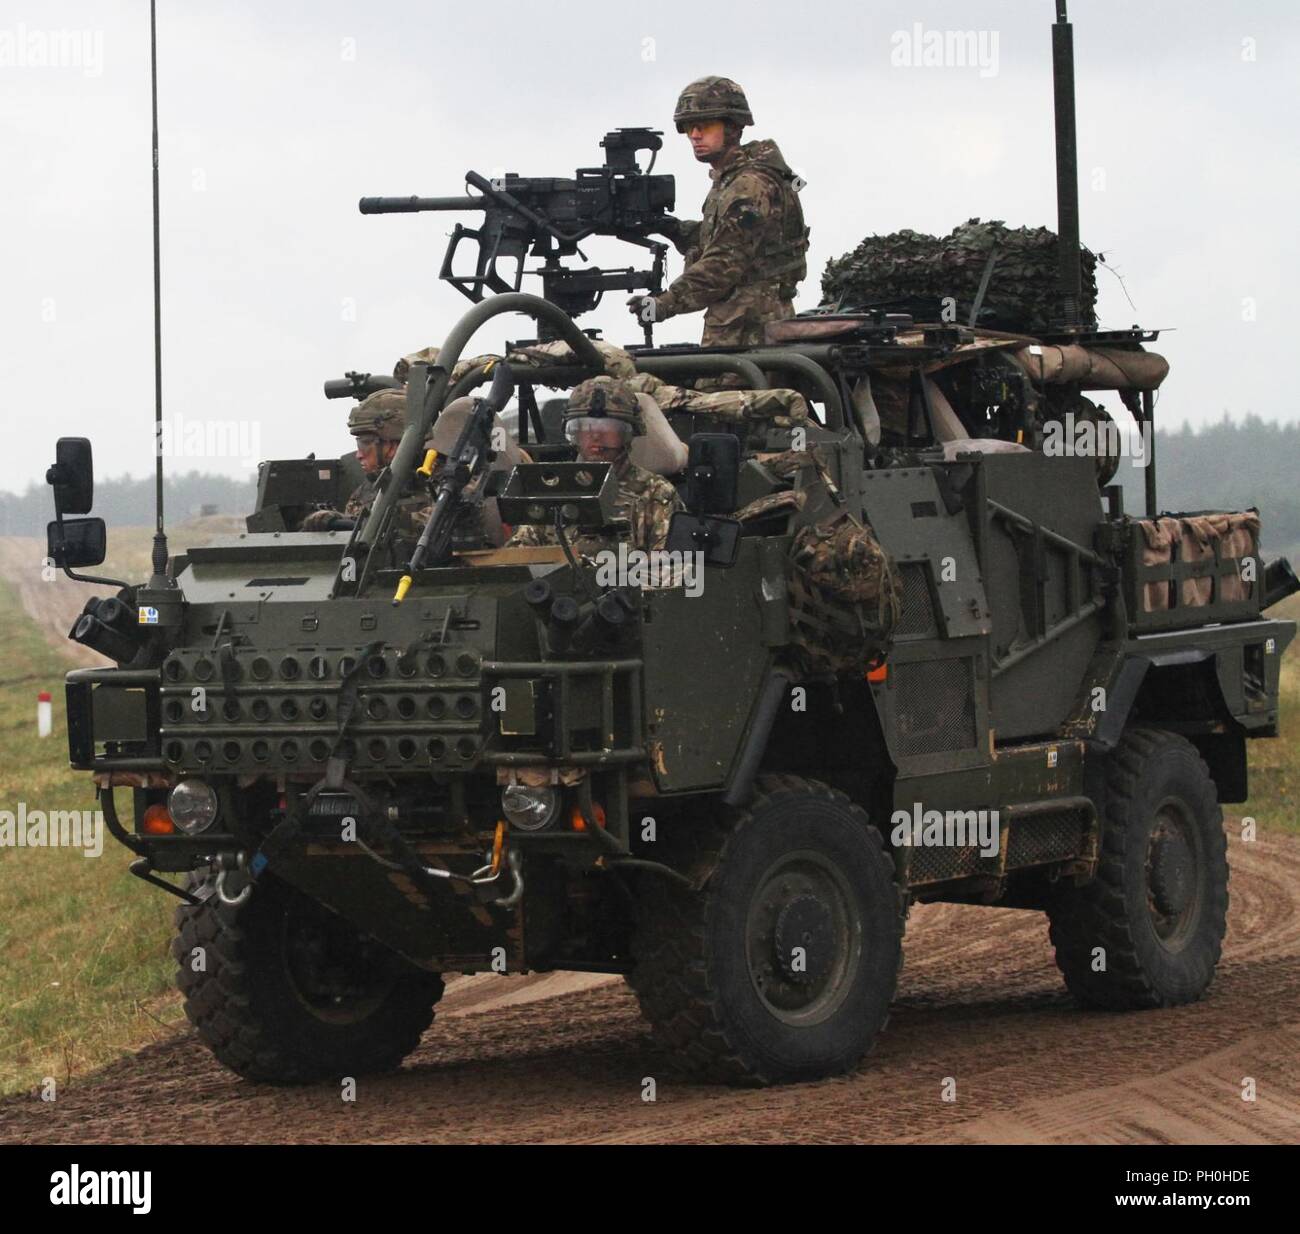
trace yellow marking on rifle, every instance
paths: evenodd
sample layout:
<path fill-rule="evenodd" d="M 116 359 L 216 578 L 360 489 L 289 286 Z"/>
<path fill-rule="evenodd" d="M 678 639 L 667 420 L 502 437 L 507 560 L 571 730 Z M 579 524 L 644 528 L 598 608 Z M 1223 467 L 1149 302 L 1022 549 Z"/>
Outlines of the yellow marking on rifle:
<path fill-rule="evenodd" d="M 412 575 L 404 575 L 399 582 L 394 598 L 392 602 L 393 606 L 397 606 L 401 604 L 412 586 L 413 580 Z"/>
<path fill-rule="evenodd" d="M 433 468 L 438 456 L 438 451 L 431 449 L 427 451 L 423 464 L 417 470 L 417 474 L 427 478 L 431 477 Z"/>

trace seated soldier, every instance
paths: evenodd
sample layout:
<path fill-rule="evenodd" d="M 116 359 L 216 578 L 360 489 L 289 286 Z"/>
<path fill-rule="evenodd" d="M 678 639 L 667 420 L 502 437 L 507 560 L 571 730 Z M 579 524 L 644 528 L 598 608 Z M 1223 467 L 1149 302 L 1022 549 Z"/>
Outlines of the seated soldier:
<path fill-rule="evenodd" d="M 350 496 L 342 511 L 326 509 L 313 511 L 303 521 L 300 531 L 329 531 L 333 520 L 341 518 L 357 520 L 367 512 L 376 494 L 375 481 L 394 458 L 398 444 L 407 425 L 407 405 L 404 391 L 382 390 L 372 394 L 352 408 L 348 418 L 348 430 L 356 439 L 356 456 L 366 478 Z M 403 503 L 398 526 L 405 535 L 417 535 L 428 508 L 427 500 L 421 504 Z"/>
<path fill-rule="evenodd" d="M 616 501 L 617 517 L 630 523 L 630 547 L 650 552 L 664 548 L 672 514 L 685 508 L 669 480 L 635 464 L 629 455 L 633 438 L 645 433 L 643 414 L 635 393 L 621 380 L 602 375 L 585 381 L 573 389 L 563 418 L 566 437 L 577 446 L 579 458 L 589 462 L 611 463 L 619 486 Z M 510 538 L 509 546 L 557 545 L 559 540 L 553 527 L 532 524 L 521 528 Z M 614 537 L 607 533 L 573 531 L 567 537 L 575 554 L 591 555 L 610 546 Z"/>

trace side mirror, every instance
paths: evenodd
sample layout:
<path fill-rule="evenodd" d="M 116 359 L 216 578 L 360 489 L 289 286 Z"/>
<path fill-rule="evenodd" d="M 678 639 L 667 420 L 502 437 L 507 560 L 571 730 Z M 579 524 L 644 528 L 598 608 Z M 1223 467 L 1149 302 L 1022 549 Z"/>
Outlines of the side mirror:
<path fill-rule="evenodd" d="M 89 513 L 93 505 L 94 482 L 93 477 L 93 450 L 88 438 L 60 438 L 56 445 L 56 462 L 47 470 L 46 481 L 53 487 L 56 510 L 61 515 L 83 515 Z"/>
<path fill-rule="evenodd" d="M 99 518 L 85 518 L 50 522 L 47 527 L 47 543 L 48 555 L 58 567 L 77 568 L 101 565 L 106 555 L 106 526 L 104 520 Z"/>
<path fill-rule="evenodd" d="M 687 489 L 686 504 L 691 513 L 703 515 L 731 513 L 736 508 L 741 449 L 740 439 L 729 433 L 695 434 L 690 438 L 687 468 Z"/>

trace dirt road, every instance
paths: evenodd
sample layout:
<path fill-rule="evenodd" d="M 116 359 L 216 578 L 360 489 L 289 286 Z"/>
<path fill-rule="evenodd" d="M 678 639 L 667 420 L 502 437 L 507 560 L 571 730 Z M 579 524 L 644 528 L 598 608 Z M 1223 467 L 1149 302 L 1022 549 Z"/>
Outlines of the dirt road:
<path fill-rule="evenodd" d="M 913 910 L 899 992 L 888 1030 L 857 1075 L 809 1086 L 747 1091 L 680 1084 L 652 1045 L 622 980 L 557 974 L 529 978 L 479 977 L 454 981 L 424 1042 L 398 1074 L 359 1081 L 355 1102 L 345 1103 L 334 1084 L 290 1091 L 256 1086 L 225 1073 L 188 1031 L 63 1089 L 52 1105 L 21 1096 L 0 1105 L 0 1142 L 1141 1142 L 1256 1143 L 1300 1141 L 1300 839 L 1268 836 L 1252 843 L 1233 841 L 1229 936 L 1218 978 L 1203 1003 L 1170 1011 L 1114 1015 L 1079 1011 L 1058 979 L 1042 914 L 939 905 Z M 956 1082 L 956 1102 L 943 1102 L 940 1088 L 949 1076 Z M 655 1102 L 642 1100 L 644 1078 L 656 1079 Z M 1242 1100 L 1245 1080 L 1254 1079 L 1255 1101 Z"/>

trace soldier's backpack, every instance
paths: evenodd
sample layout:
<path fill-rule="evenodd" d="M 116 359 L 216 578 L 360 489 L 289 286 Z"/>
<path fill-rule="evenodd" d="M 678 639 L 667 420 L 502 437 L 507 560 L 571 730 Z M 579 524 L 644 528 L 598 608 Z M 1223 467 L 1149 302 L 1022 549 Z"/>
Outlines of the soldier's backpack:
<path fill-rule="evenodd" d="M 792 543 L 787 570 L 792 642 L 799 667 L 810 676 L 862 671 L 885 652 L 901 613 L 902 587 L 896 567 L 871 530 L 845 510 L 831 517 L 798 530 Z"/>

